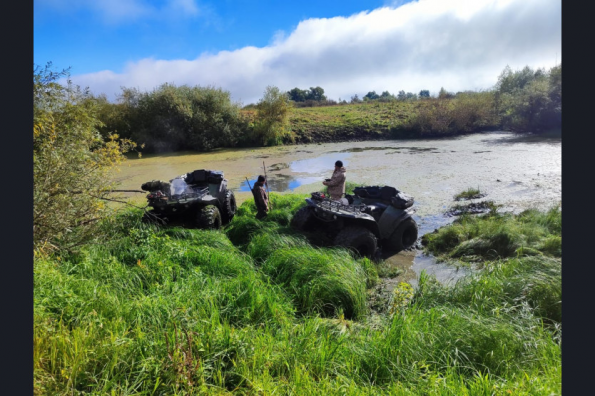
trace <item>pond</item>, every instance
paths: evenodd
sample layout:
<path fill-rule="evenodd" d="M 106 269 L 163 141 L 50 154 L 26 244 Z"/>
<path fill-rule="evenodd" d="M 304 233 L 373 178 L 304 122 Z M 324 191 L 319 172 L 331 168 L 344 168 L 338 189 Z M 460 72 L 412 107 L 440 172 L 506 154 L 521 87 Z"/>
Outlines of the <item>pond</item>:
<path fill-rule="evenodd" d="M 561 138 L 548 138 L 532 135 L 521 135 L 504 132 L 491 132 L 459 136 L 451 138 L 330 143 L 257 148 L 228 149 L 199 154 L 186 152 L 161 155 L 145 155 L 142 159 L 130 159 L 118 175 L 121 189 L 139 189 L 142 183 L 155 179 L 167 180 L 195 169 L 210 169 L 223 171 L 228 182 L 228 187 L 233 190 L 239 204 L 250 196 L 247 179 L 252 186 L 259 174 L 263 174 L 265 166 L 271 191 L 306 193 L 323 189 L 321 182 L 332 174 L 336 160 L 344 161 L 348 181 L 370 185 L 391 185 L 415 198 L 415 219 L 418 223 L 420 236 L 454 220 L 443 213 L 454 204 L 453 195 L 470 188 L 477 188 L 488 195 L 483 200 L 492 200 L 503 206 L 501 210 L 517 212 L 529 208 L 546 209 L 561 201 Z M 431 264 L 420 252 L 402 252 L 392 258 L 399 267 L 408 268 L 400 278 L 413 282 L 422 269 L 435 273 L 443 281 L 460 276 L 461 271 L 449 271 L 435 263 Z M 145 196 L 138 193 L 135 199 L 142 201 Z"/>

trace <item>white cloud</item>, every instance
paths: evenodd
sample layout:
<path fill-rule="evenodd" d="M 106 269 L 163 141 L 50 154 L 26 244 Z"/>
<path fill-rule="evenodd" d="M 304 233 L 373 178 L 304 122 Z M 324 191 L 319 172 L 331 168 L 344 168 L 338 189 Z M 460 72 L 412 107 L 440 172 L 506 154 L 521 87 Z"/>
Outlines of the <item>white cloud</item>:
<path fill-rule="evenodd" d="M 71 79 L 79 85 L 88 86 L 96 93 L 105 93 L 112 99 L 122 86 L 150 90 L 163 83 L 216 86 L 230 91 L 234 99 L 249 103 L 258 101 L 267 85 L 275 85 L 284 90 L 322 86 L 328 97 L 348 99 L 354 94 L 364 95 L 369 91 L 396 93 L 400 90 L 415 92 L 426 88 L 435 94 L 442 86 L 449 91 L 491 88 L 506 64 L 515 69 L 528 65 L 532 67 L 550 67 L 561 58 L 561 2 L 557 0 L 421 0 L 395 8 L 386 7 L 345 17 L 304 20 L 286 37 L 279 32 L 272 40 L 270 45 L 262 48 L 250 47 L 210 54 L 205 53 L 193 60 L 170 60 L 144 59 L 127 64 L 123 72 L 118 74 L 107 71 L 75 76 Z"/>

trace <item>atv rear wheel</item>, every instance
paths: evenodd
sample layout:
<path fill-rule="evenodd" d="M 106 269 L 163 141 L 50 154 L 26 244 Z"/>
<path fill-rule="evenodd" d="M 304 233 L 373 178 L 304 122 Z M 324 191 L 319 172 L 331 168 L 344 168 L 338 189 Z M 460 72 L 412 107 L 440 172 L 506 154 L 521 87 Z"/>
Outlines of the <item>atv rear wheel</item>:
<path fill-rule="evenodd" d="M 225 200 L 223 206 L 222 216 L 223 224 L 227 224 L 230 223 L 234 216 L 237 208 L 235 196 L 231 190 L 227 190 L 225 194 Z"/>
<path fill-rule="evenodd" d="M 309 206 L 305 206 L 298 210 L 294 215 L 291 221 L 291 226 L 296 229 L 302 231 L 306 231 L 312 228 L 312 225 L 314 221 L 314 216 L 312 208 Z"/>
<path fill-rule="evenodd" d="M 349 248 L 356 251 L 359 255 L 370 258 L 374 257 L 377 247 L 377 240 L 374 234 L 366 228 L 358 226 L 348 226 L 340 231 L 336 236 L 333 243 L 338 246 L 348 247 Z"/>
<path fill-rule="evenodd" d="M 411 248 L 415 244 L 417 240 L 418 234 L 418 228 L 416 222 L 411 218 L 407 218 L 402 222 L 388 239 L 388 244 L 390 249 L 398 252 L 402 250 Z"/>
<path fill-rule="evenodd" d="M 197 215 L 197 223 L 200 228 L 207 229 L 217 229 L 221 228 L 222 224 L 222 218 L 221 214 L 219 210 L 216 206 L 212 205 L 208 205 L 199 209 Z"/>

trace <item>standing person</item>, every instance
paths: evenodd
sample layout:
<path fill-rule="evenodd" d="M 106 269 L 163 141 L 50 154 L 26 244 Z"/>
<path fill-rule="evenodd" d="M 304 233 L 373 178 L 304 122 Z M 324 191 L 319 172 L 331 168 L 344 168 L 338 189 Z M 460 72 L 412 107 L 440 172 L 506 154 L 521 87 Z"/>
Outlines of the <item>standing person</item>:
<path fill-rule="evenodd" d="M 339 160 L 335 162 L 335 168 L 333 173 L 330 179 L 323 181 L 323 185 L 326 185 L 328 188 L 328 192 L 332 200 L 340 200 L 345 192 L 345 187 L 346 175 L 345 177 L 346 170 L 343 166 L 343 162 Z"/>
<path fill-rule="evenodd" d="M 267 193 L 265 189 L 266 179 L 263 175 L 259 175 L 257 181 L 254 185 L 252 192 L 255 200 L 255 204 L 257 209 L 256 219 L 260 219 L 266 216 L 269 209 L 269 198 Z"/>

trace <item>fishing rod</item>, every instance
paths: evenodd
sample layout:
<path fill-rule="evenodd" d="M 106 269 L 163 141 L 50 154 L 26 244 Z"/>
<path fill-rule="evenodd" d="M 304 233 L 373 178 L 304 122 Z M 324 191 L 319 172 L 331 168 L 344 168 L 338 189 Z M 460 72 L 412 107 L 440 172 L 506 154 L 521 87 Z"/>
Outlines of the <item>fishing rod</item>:
<path fill-rule="evenodd" d="M 267 191 L 267 193 L 269 197 L 269 204 L 271 211 L 272 209 L 272 201 L 270 195 L 270 191 L 268 185 L 268 178 L 266 172 L 266 168 L 264 160 L 263 162 L 263 167 L 265 179 L 265 183 Z"/>

